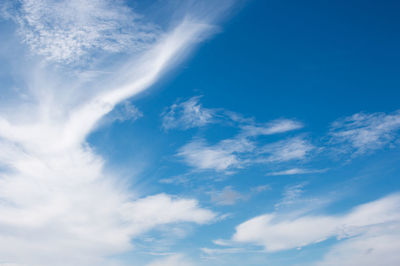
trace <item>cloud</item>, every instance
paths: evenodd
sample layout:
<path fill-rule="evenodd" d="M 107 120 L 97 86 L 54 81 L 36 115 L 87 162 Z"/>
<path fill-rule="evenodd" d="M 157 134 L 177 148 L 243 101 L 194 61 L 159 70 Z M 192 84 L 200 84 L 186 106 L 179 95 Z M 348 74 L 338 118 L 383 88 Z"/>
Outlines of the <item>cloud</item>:
<path fill-rule="evenodd" d="M 178 156 L 183 157 L 185 162 L 191 166 L 201 170 L 210 169 L 218 171 L 223 171 L 234 168 L 240 168 L 244 162 L 240 158 L 238 154 L 240 153 L 252 151 L 254 148 L 254 144 L 246 139 L 242 138 L 240 139 L 227 139 L 213 146 L 207 144 L 203 139 L 195 139 L 179 149 Z"/>
<path fill-rule="evenodd" d="M 303 124 L 297 121 L 286 119 L 278 119 L 280 120 L 275 120 L 265 124 L 266 125 L 246 125 L 242 126 L 243 134 L 250 136 L 269 135 L 275 134 L 282 133 L 299 129 L 303 128 Z"/>
<path fill-rule="evenodd" d="M 376 232 L 383 230 L 389 233 L 394 227 L 398 235 L 398 229 L 400 225 L 400 198 L 399 194 L 394 194 L 381 199 L 358 206 L 354 208 L 348 213 L 340 215 L 305 215 L 298 217 L 288 219 L 282 218 L 276 213 L 262 215 L 251 219 L 243 223 L 236 227 L 236 232 L 231 240 L 241 243 L 248 243 L 263 246 L 266 252 L 271 252 L 299 248 L 326 240 L 330 238 L 335 237 L 339 239 L 337 249 L 341 245 L 351 245 L 355 242 L 353 248 L 360 244 L 363 238 L 367 239 Z M 390 245 L 385 246 L 376 243 L 370 248 L 379 247 L 389 252 L 387 248 L 392 246 Z M 369 246 L 368 242 L 365 242 L 364 248 Z M 329 254 L 327 257 L 333 259 Z M 397 244 L 396 240 L 393 244 Z M 398 256 L 394 254 L 391 256 Z"/>
<path fill-rule="evenodd" d="M 280 163 L 295 160 L 305 160 L 308 156 L 315 148 L 312 144 L 300 137 L 280 141 L 259 147 L 255 141 L 246 136 L 240 134 L 232 138 L 223 140 L 214 145 L 208 145 L 204 139 L 195 139 L 182 147 L 178 151 L 178 156 L 182 157 L 187 164 L 200 170 L 209 170 L 224 171 L 241 168 L 247 165 L 258 163 Z"/>
<path fill-rule="evenodd" d="M 222 189 L 223 190 L 217 191 L 212 191 L 209 193 L 211 197 L 211 201 L 218 205 L 232 205 L 236 204 L 237 201 L 245 199 L 246 197 L 237 191 L 232 188 L 231 186 L 227 186 Z"/>
<path fill-rule="evenodd" d="M 24 39 L 32 48 L 33 53 L 40 53 L 43 57 L 19 65 L 22 89 L 28 99 L 1 98 L 0 122 L 0 257 L 5 263 L 23 265 L 116 265 L 110 257 L 132 249 L 132 239 L 159 226 L 178 225 L 182 223 L 204 224 L 213 221 L 216 214 L 201 207 L 196 200 L 164 194 L 146 196 L 136 191 L 128 191 L 118 176 L 104 170 L 104 159 L 94 152 L 86 141 L 87 136 L 96 128 L 105 115 L 109 114 L 118 104 L 143 91 L 153 84 L 212 29 L 207 17 L 193 21 L 187 17 L 155 41 L 134 56 L 127 56 L 121 64 L 83 73 L 50 67 L 49 61 L 68 63 L 73 62 L 89 54 L 91 49 L 118 52 L 127 45 L 133 49 L 139 48 L 130 41 L 143 38 L 125 29 L 129 15 L 129 23 L 137 17 L 121 2 L 97 1 L 25 1 L 19 2 L 16 19 Z M 129 104 L 120 106 L 124 111 L 116 116 L 115 120 L 132 119 L 138 111 Z"/>
<path fill-rule="evenodd" d="M 195 264 L 184 256 L 185 255 L 180 254 L 176 254 L 174 255 L 168 256 L 164 258 L 160 259 L 158 259 L 146 265 L 149 266 L 194 266 Z"/>
<path fill-rule="evenodd" d="M 339 146 L 337 150 L 339 152 L 351 153 L 354 155 L 364 154 L 384 147 L 392 142 L 396 137 L 400 128 L 400 111 L 389 114 L 381 113 L 374 113 L 368 114 L 362 113 L 358 113 L 340 120 L 333 122 L 330 131 L 330 142 Z"/>
<path fill-rule="evenodd" d="M 266 145 L 262 148 L 261 153 L 266 154 L 270 154 L 265 160 L 269 162 L 284 162 L 292 160 L 299 160 L 306 159 L 308 155 L 311 151 L 316 148 L 308 141 L 300 137 L 293 138 Z"/>
<path fill-rule="evenodd" d="M 130 50 L 130 52 L 143 50 L 158 39 L 160 32 L 156 26 L 143 22 L 140 16 L 136 14 L 121 1 L 97 0 L 71 0 L 67 1 L 39 0 L 21 0 L 15 2 L 13 8 L 9 9 L 10 15 L 19 27 L 19 34 L 24 42 L 30 47 L 33 52 L 42 56 L 48 61 L 67 63 L 73 63 L 96 52 L 107 52 L 112 53 Z"/>
<path fill-rule="evenodd" d="M 202 106 L 199 102 L 200 96 L 195 96 L 184 102 L 175 103 L 162 113 L 162 127 L 167 130 L 170 129 L 178 128 L 186 130 L 187 129 L 197 127 L 201 127 L 214 122 L 215 110 L 202 107 Z"/>
<path fill-rule="evenodd" d="M 322 258 L 324 259 L 314 264 L 317 266 L 332 266 L 336 265 L 351 266 L 356 265 L 373 266 L 378 265 L 397 266 L 400 262 L 400 256 L 398 251 L 400 248 L 400 228 L 399 224 L 388 224 L 383 226 L 375 228 L 366 233 L 347 240 L 333 246 L 327 254 Z"/>
<path fill-rule="evenodd" d="M 236 135 L 231 138 L 224 139 L 213 145 L 208 144 L 204 139 L 196 138 L 180 148 L 177 154 L 189 165 L 200 170 L 207 170 L 224 171 L 228 173 L 230 170 L 241 168 L 248 164 L 272 162 L 279 162 L 288 161 L 294 159 L 304 159 L 306 156 L 314 147 L 305 140 L 300 137 L 289 140 L 275 143 L 259 148 L 254 138 L 263 135 L 270 135 L 282 133 L 295 130 L 304 126 L 301 123 L 293 120 L 284 119 L 274 120 L 268 123 L 262 125 L 256 124 L 250 119 L 246 119 L 235 113 L 223 110 L 215 109 L 208 109 L 204 108 L 198 103 L 199 97 L 193 97 L 187 101 L 179 104 L 175 104 L 167 111 L 163 113 L 163 126 L 165 129 L 176 128 L 187 129 L 193 127 L 203 126 L 209 123 L 227 121 L 234 124 L 238 123 L 239 131 Z M 272 154 L 267 158 L 263 155 L 267 153 Z M 181 109 L 178 113 L 177 109 Z"/>
<path fill-rule="evenodd" d="M 186 101 L 175 103 L 166 109 L 161 115 L 163 120 L 162 125 L 164 129 L 170 129 L 177 128 L 185 130 L 190 128 L 201 127 L 212 123 L 221 122 L 238 123 L 241 130 L 241 135 L 248 137 L 264 135 L 271 135 L 295 130 L 303 128 L 303 124 L 297 121 L 288 119 L 277 119 L 264 124 L 256 124 L 252 119 L 246 118 L 237 113 L 226 110 L 220 108 L 216 109 L 204 108 L 200 102 L 201 96 L 195 96 Z"/>
<path fill-rule="evenodd" d="M 252 192 L 259 193 L 266 191 L 271 190 L 271 186 L 269 185 L 261 185 L 259 186 L 253 187 L 251 190 Z"/>
<path fill-rule="evenodd" d="M 299 183 L 301 184 L 291 185 L 286 187 L 283 194 L 283 198 L 276 204 L 275 203 L 275 208 L 278 208 L 284 206 L 290 205 L 295 203 L 299 201 L 300 196 L 303 194 L 304 190 L 305 183 Z"/>
<path fill-rule="evenodd" d="M 282 193 L 282 198 L 274 205 L 275 211 L 279 212 L 281 216 L 290 217 L 295 217 L 318 210 L 332 202 L 332 198 L 326 195 L 317 197 L 303 196 L 306 191 L 307 182 L 299 183 L 285 186 Z"/>
<path fill-rule="evenodd" d="M 62 265 L 58 261 L 62 260 L 65 265 L 86 265 L 90 263 L 103 263 L 101 257 L 129 250 L 131 246 L 131 239 L 158 226 L 173 223 L 191 222 L 199 224 L 203 224 L 214 220 L 215 214 L 199 207 L 197 201 L 190 199 L 184 199 L 161 194 L 135 199 L 128 193 L 118 186 L 102 173 L 102 160 L 88 151 L 83 150 L 75 151 L 56 155 L 51 153 L 52 158 L 46 158 L 22 154 L 18 157 L 10 159 L 10 166 L 14 169 L 13 173 L 3 173 L 0 182 L 1 203 L 0 208 L 0 227 L 2 227 L 0 245 L 0 257 L 8 261 L 25 263 L 31 265 Z"/>
<path fill-rule="evenodd" d="M 103 126 L 110 124 L 111 124 L 116 121 L 121 122 L 128 121 L 133 122 L 142 117 L 143 117 L 143 113 L 134 105 L 130 102 L 126 101 L 121 104 L 116 106 L 111 112 L 104 116 L 104 117 L 99 123 Z"/>
<path fill-rule="evenodd" d="M 267 175 L 272 176 L 290 175 L 307 174 L 316 173 L 320 173 L 326 171 L 325 169 L 308 169 L 296 168 L 293 168 L 289 169 L 281 171 L 267 173 Z"/>
<path fill-rule="evenodd" d="M 222 123 L 239 128 L 239 132 L 231 138 L 224 139 L 213 145 L 208 144 L 206 140 L 198 138 L 191 141 L 179 149 L 177 155 L 181 157 L 189 165 L 200 170 L 207 170 L 224 171 L 228 173 L 233 169 L 241 168 L 245 165 L 263 161 L 272 161 L 272 157 L 267 160 L 264 158 L 255 158 L 250 153 L 254 152 L 259 153 L 269 152 L 265 146 L 263 151 L 258 148 L 254 138 L 260 136 L 271 135 L 288 132 L 302 128 L 303 124 L 295 120 L 283 119 L 273 120 L 267 123 L 261 124 L 257 124 L 250 118 L 245 118 L 239 114 L 223 109 L 212 109 L 203 107 L 199 101 L 201 97 L 195 96 L 186 101 L 173 104 L 162 113 L 162 127 L 167 130 L 175 128 L 185 130 L 190 128 L 201 127 L 213 123 Z M 303 153 L 307 153 L 312 147 L 304 141 L 295 143 L 294 139 L 291 147 L 281 147 L 282 151 L 287 153 L 286 157 L 296 157 L 294 153 L 298 152 L 298 157 L 305 157 L 305 154 L 300 154 L 302 149 Z M 282 161 L 285 160 L 282 154 Z"/>
<path fill-rule="evenodd" d="M 244 253 L 248 253 L 248 250 L 247 250 L 240 248 L 222 248 L 224 249 L 218 248 L 201 248 L 201 251 L 207 255 L 214 256 L 212 255 L 229 254 Z"/>

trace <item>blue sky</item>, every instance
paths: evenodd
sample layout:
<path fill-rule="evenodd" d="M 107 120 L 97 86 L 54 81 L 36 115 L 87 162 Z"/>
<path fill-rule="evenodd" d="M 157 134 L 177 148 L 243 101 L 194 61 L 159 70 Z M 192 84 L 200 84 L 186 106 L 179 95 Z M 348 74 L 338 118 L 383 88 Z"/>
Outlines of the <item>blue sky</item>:
<path fill-rule="evenodd" d="M 179 266 L 224 265 L 322 266 L 337 265 L 400 265 L 400 236 L 399 151 L 400 139 L 399 17 L 400 4 L 393 1 L 241 1 L 237 0 L 203 1 L 19 0 L 0 3 L 0 89 L 0 265 L 112 265 Z"/>

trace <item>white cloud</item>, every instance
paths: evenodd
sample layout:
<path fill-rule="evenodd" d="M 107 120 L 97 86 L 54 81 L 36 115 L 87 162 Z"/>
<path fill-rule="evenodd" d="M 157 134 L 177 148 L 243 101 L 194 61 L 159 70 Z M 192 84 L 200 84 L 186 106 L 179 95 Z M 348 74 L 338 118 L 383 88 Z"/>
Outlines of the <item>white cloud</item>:
<path fill-rule="evenodd" d="M 215 110 L 202 107 L 202 106 L 199 102 L 200 97 L 196 96 L 191 98 L 184 102 L 176 103 L 163 112 L 162 117 L 163 120 L 162 123 L 163 128 L 167 130 L 175 128 L 187 129 L 197 127 L 201 127 L 213 122 L 214 122 L 214 118 Z"/>
<path fill-rule="evenodd" d="M 173 255 L 164 257 L 166 258 L 158 259 L 146 265 L 149 266 L 194 266 L 195 264 L 183 255 L 181 254 L 177 254 Z"/>
<path fill-rule="evenodd" d="M 102 257 L 131 249 L 130 239 L 158 226 L 171 223 L 191 222 L 201 224 L 211 221 L 216 215 L 210 211 L 200 208 L 195 200 L 177 198 L 162 194 L 135 199 L 108 178 L 102 174 L 102 160 L 87 150 L 73 151 L 67 153 L 51 154 L 51 158 L 33 156 L 29 154 L 22 154 L 10 159 L 9 165 L 14 169 L 13 173 L 2 173 L 0 187 L 1 200 L 0 211 L 0 227 L 7 230 L 1 230 L 0 251 L 0 257 L 5 260 L 33 265 L 85 265 L 93 263 L 102 263 Z M 56 263 L 60 260 L 64 260 L 63 264 Z M 5 154 L 8 150 L 2 150 Z"/>
<path fill-rule="evenodd" d="M 135 221 L 132 225 L 132 230 L 135 230 L 139 233 L 149 228 L 153 228 L 160 224 L 183 222 L 192 222 L 200 224 L 203 224 L 208 222 L 215 218 L 215 214 L 211 211 L 199 208 L 197 201 L 192 199 L 190 200 L 186 199 L 172 198 L 168 195 L 164 194 L 159 194 L 157 195 L 148 197 L 134 201 L 126 206 L 125 218 L 129 221 L 130 220 Z"/>
<path fill-rule="evenodd" d="M 104 126 L 105 125 L 110 124 L 116 121 L 121 122 L 128 121 L 133 122 L 142 117 L 143 117 L 143 113 L 134 105 L 130 102 L 129 101 L 125 101 L 125 102 L 117 106 L 100 121 L 100 126 Z"/>
<path fill-rule="evenodd" d="M 142 50 L 157 40 L 159 33 L 156 27 L 145 23 L 140 20 L 140 16 L 136 14 L 120 1 L 98 0 L 70 0 L 66 1 L 42 0 L 21 0 L 14 4 L 14 9 L 10 10 L 12 16 L 19 26 L 19 33 L 25 43 L 29 45 L 31 50 L 51 61 L 70 63 L 76 62 L 86 56 L 86 60 L 91 53 L 100 51 L 105 52 L 114 52 Z"/>
<path fill-rule="evenodd" d="M 293 204 L 299 201 L 300 196 L 304 193 L 304 189 L 305 183 L 301 183 L 299 184 L 288 186 L 286 187 L 283 193 L 283 197 L 276 205 L 275 203 L 275 208 L 277 208 L 287 205 L 285 206 Z"/>
<path fill-rule="evenodd" d="M 325 169 L 308 169 L 296 168 L 293 168 L 289 169 L 281 171 L 267 173 L 267 175 L 272 176 L 291 175 L 305 174 L 316 173 L 320 173 L 326 171 Z"/>
<path fill-rule="evenodd" d="M 240 132 L 231 138 L 224 139 L 213 145 L 208 144 L 204 139 L 195 139 L 180 148 L 177 155 L 183 158 L 188 165 L 201 170 L 208 170 L 225 171 L 229 174 L 229 170 L 241 168 L 248 164 L 259 163 L 283 162 L 295 159 L 304 159 L 314 147 L 307 141 L 299 137 L 271 144 L 260 148 L 256 143 L 255 138 L 262 135 L 270 135 L 282 133 L 298 129 L 303 127 L 302 123 L 292 120 L 285 119 L 275 120 L 263 125 L 257 125 L 250 119 L 245 119 L 235 113 L 224 111 L 217 113 L 217 109 L 208 109 L 204 108 L 198 103 L 199 97 L 193 97 L 187 101 L 179 104 L 175 104 L 170 107 L 167 112 L 163 112 L 163 126 L 165 129 L 176 128 L 186 129 L 194 127 L 199 127 L 217 121 L 216 117 L 222 121 L 239 123 Z M 267 153 L 272 154 L 267 158 L 263 155 Z"/>
<path fill-rule="evenodd" d="M 382 265 L 389 266 L 397 266 L 400 262 L 400 255 L 398 251 L 400 250 L 400 224 L 385 224 L 359 236 L 344 241 L 336 245 L 325 255 L 323 259 L 315 264 L 317 266 L 334 266 L 338 265 L 349 266 L 357 265 L 370 266 Z"/>
<path fill-rule="evenodd" d="M 245 253 L 246 253 L 249 251 L 241 248 L 202 248 L 201 251 L 208 255 L 213 256 L 213 255 L 228 254 Z"/>
<path fill-rule="evenodd" d="M 266 124 L 261 126 L 259 125 L 246 125 L 242 126 L 243 134 L 250 136 L 269 135 L 275 134 L 282 133 L 299 129 L 303 128 L 303 124 L 297 121 L 286 119 L 281 119 L 279 120 L 272 121 Z"/>
<path fill-rule="evenodd" d="M 330 132 L 331 140 L 331 144 L 341 144 L 337 151 L 342 152 L 350 152 L 356 155 L 373 151 L 379 149 L 392 142 L 396 137 L 400 128 L 400 111 L 397 111 L 391 114 L 379 113 L 366 114 L 364 113 L 358 113 L 337 121 L 332 124 Z"/>
<path fill-rule="evenodd" d="M 269 154 L 265 161 L 274 162 L 284 162 L 292 160 L 300 160 L 305 159 L 311 151 L 316 148 L 306 140 L 300 137 L 297 137 L 286 140 L 283 140 L 278 142 L 266 145 L 263 147 L 261 153 Z"/>
<path fill-rule="evenodd" d="M 162 126 L 165 130 L 176 128 L 185 130 L 190 128 L 201 127 L 213 123 L 225 123 L 231 126 L 238 127 L 239 131 L 236 135 L 231 138 L 224 139 L 213 145 L 208 144 L 204 139 L 195 139 L 180 148 L 177 155 L 183 158 L 188 165 L 201 170 L 209 170 L 224 171 L 229 174 L 232 169 L 242 168 L 244 165 L 259 162 L 283 161 L 303 158 L 313 147 L 304 140 L 297 138 L 293 139 L 291 143 L 287 142 L 286 146 L 277 147 L 280 143 L 276 144 L 269 149 L 267 146 L 262 149 L 258 148 L 254 138 L 264 135 L 270 135 L 288 132 L 302 128 L 303 124 L 295 120 L 283 119 L 274 120 L 263 124 L 257 124 L 250 118 L 245 118 L 239 114 L 222 109 L 212 109 L 203 107 L 199 101 L 201 97 L 195 96 L 184 102 L 179 102 L 174 104 L 162 113 Z M 271 159 L 273 156 L 267 159 L 262 157 L 258 159 L 252 153 L 258 154 L 265 153 L 280 152 L 280 158 Z M 270 151 L 273 147 L 277 151 Z"/>
<path fill-rule="evenodd" d="M 102 118 L 118 104 L 148 88 L 205 34 L 211 29 L 206 18 L 202 21 L 194 22 L 186 19 L 133 59 L 128 56 L 124 65 L 110 69 L 107 73 L 100 71 L 93 73 L 89 80 L 76 73 L 66 73 L 41 62 L 20 66 L 30 71 L 21 74 L 29 96 L 29 101 L 15 100 L 9 109 L 3 107 L 11 104 L 1 98 L 0 128 L 0 259 L 6 263 L 26 265 L 116 265 L 106 257 L 130 250 L 132 239 L 147 231 L 171 224 L 188 223 L 202 224 L 213 221 L 216 214 L 199 206 L 196 200 L 176 197 L 164 194 L 138 197 L 134 191 L 127 191 L 117 176 L 105 172 L 103 159 L 92 150 L 85 140 Z M 49 1 L 21 1 L 21 7 L 25 13 L 21 14 L 26 32 L 21 32 L 36 51 L 43 54 L 49 60 L 71 62 L 85 53 L 88 44 L 90 48 L 114 51 L 110 44 L 105 45 L 96 36 L 104 37 L 120 46 L 120 34 L 124 33 L 124 21 L 127 11 L 117 2 L 108 8 L 109 1 L 58 1 L 45 6 Z M 95 25 L 98 29 L 85 29 L 84 37 L 75 32 L 77 27 Z M 109 30 L 118 35 L 106 35 Z M 53 39 L 62 33 L 60 41 Z M 136 112 L 128 108 L 129 116 Z M 107 25 L 102 24 L 102 19 L 108 20 Z M 71 42 L 61 38 L 74 38 Z"/>
<path fill-rule="evenodd" d="M 180 148 L 177 155 L 183 158 L 186 163 L 191 166 L 201 170 L 207 170 L 226 171 L 241 168 L 247 165 L 257 163 L 280 163 L 295 160 L 306 160 L 310 152 L 316 148 L 306 140 L 298 137 L 266 145 L 262 147 L 258 147 L 256 142 L 248 137 L 240 134 L 232 138 L 223 140 L 214 145 L 209 145 L 202 139 L 195 139 L 187 144 Z"/>
<path fill-rule="evenodd" d="M 271 252 L 299 248 L 312 244 L 320 242 L 332 237 L 336 237 L 340 240 L 338 245 L 348 245 L 352 246 L 353 242 L 360 243 L 363 238 L 369 238 L 373 232 L 378 232 L 382 230 L 389 232 L 394 228 L 399 228 L 400 224 L 400 196 L 396 194 L 375 201 L 358 206 L 346 214 L 340 215 L 305 215 L 298 217 L 288 219 L 282 218 L 276 213 L 262 215 L 251 219 L 243 223 L 236 227 L 236 232 L 232 239 L 237 242 L 242 243 L 248 243 L 263 246 L 266 252 Z M 370 248 L 379 247 L 389 252 L 391 252 L 384 245 L 374 244 Z M 365 241 L 364 249 L 370 245 Z M 328 259 L 333 257 L 328 255 Z M 396 241 L 392 243 L 397 245 Z M 358 247 L 355 244 L 353 248 Z M 357 257 L 358 254 L 352 254 Z M 392 254 L 392 257 L 397 255 Z M 347 254 L 340 254 L 344 256 Z"/>
<path fill-rule="evenodd" d="M 204 140 L 197 139 L 180 148 L 178 155 L 184 158 L 185 162 L 194 167 L 201 169 L 212 169 L 218 171 L 224 171 L 233 168 L 240 168 L 243 163 L 243 161 L 239 158 L 238 153 L 250 151 L 254 149 L 253 143 L 245 139 L 227 139 L 213 146 L 207 144 Z"/>

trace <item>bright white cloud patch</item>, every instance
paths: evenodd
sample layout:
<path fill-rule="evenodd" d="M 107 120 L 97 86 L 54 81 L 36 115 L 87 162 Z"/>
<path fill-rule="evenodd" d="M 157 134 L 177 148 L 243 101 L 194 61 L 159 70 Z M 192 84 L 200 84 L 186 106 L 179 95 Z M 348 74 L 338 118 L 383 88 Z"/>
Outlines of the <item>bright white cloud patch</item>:
<path fill-rule="evenodd" d="M 332 255 L 338 253 L 341 257 L 337 258 L 339 262 L 346 262 L 346 255 L 358 257 L 358 255 L 351 252 L 346 252 L 342 247 L 351 247 L 353 251 L 361 248 L 368 252 L 376 248 L 378 253 L 383 254 L 390 254 L 393 248 L 391 245 L 373 243 L 373 236 L 385 238 L 389 236 L 393 231 L 398 235 L 400 226 L 400 196 L 396 194 L 368 203 L 359 206 L 355 208 L 348 213 L 343 215 L 306 215 L 289 219 L 282 218 L 276 213 L 267 214 L 256 217 L 245 222 L 236 227 L 236 232 L 232 239 L 237 242 L 246 243 L 263 246 L 266 251 L 271 252 L 303 247 L 312 244 L 320 242 L 332 237 L 342 239 L 339 243 L 327 257 L 323 265 L 330 265 L 335 259 Z M 395 254 L 388 258 L 382 257 L 383 261 L 396 261 L 398 264 L 398 256 Z M 362 238 L 369 241 L 361 243 Z M 381 234 L 383 230 L 386 234 Z"/>
<path fill-rule="evenodd" d="M 379 149 L 390 143 L 398 136 L 398 132 L 400 129 L 400 110 L 391 114 L 379 113 L 366 114 L 364 113 L 358 113 L 335 122 L 332 125 L 330 133 L 331 137 L 331 142 L 334 144 L 341 144 L 339 152 L 352 152 L 355 154 L 362 154 Z"/>
<path fill-rule="evenodd" d="M 93 52 L 120 52 L 128 49 L 132 52 L 144 49 L 158 38 L 158 32 L 155 27 L 144 23 L 140 20 L 140 16 L 136 14 L 121 1 L 97 0 L 64 0 L 60 1 L 46 0 L 20 0 L 15 3 L 10 11 L 13 18 L 19 25 L 19 33 L 25 43 L 36 53 L 43 56 L 50 61 L 72 63 Z"/>

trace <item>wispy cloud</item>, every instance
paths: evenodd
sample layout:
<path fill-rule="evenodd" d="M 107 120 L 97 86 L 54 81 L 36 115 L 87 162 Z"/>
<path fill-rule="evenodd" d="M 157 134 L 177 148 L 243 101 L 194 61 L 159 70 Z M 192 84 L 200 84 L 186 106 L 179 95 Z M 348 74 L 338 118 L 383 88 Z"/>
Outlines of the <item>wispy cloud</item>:
<path fill-rule="evenodd" d="M 288 205 L 291 205 L 298 201 L 301 195 L 303 194 L 305 185 L 307 185 L 305 183 L 301 183 L 299 184 L 288 186 L 286 187 L 283 194 L 283 198 L 276 204 L 275 203 L 275 208 L 277 208 Z"/>
<path fill-rule="evenodd" d="M 266 191 L 271 190 L 271 186 L 269 185 L 261 185 L 259 186 L 253 187 L 251 190 L 252 192 L 259 193 Z"/>
<path fill-rule="evenodd" d="M 197 127 L 201 127 L 213 122 L 215 118 L 215 110 L 206 108 L 203 107 L 199 102 L 200 96 L 195 96 L 186 101 L 182 102 L 175 103 L 162 113 L 162 127 L 167 130 L 175 128 L 186 129 Z"/>
<path fill-rule="evenodd" d="M 261 150 L 260 153 L 269 154 L 265 160 L 271 162 L 284 162 L 294 160 L 299 160 L 306 159 L 310 152 L 316 148 L 310 143 L 310 142 L 303 138 L 299 137 L 295 137 L 290 139 L 284 140 L 274 143 L 265 145 Z"/>
<path fill-rule="evenodd" d="M 102 127 L 103 126 L 110 124 L 117 121 L 119 122 L 123 122 L 128 121 L 133 122 L 142 117 L 143 117 L 143 113 L 134 105 L 130 102 L 126 101 L 121 104 L 117 105 L 111 112 L 106 115 L 102 119 L 99 123 Z"/>
<path fill-rule="evenodd" d="M 299 122 L 294 120 L 284 119 L 279 119 L 270 122 L 263 125 L 246 125 L 242 126 L 243 134 L 246 135 L 250 136 L 269 135 L 275 134 L 282 133 L 303 128 L 303 124 Z"/>
<path fill-rule="evenodd" d="M 120 1 L 98 0 L 93 1 L 85 0 L 56 1 L 50 0 L 22 0 L 17 2 L 9 8 L 10 16 L 19 25 L 19 34 L 23 40 L 35 53 L 45 57 L 49 61 L 70 63 L 89 59 L 91 54 L 98 52 L 120 52 L 128 49 L 132 52 L 143 50 L 158 39 L 160 32 L 156 26 L 142 21 L 140 16 L 134 12 Z"/>
<path fill-rule="evenodd" d="M 192 266 L 196 265 L 196 264 L 182 254 L 176 254 L 168 256 L 160 259 L 157 259 L 146 265 L 149 266 Z"/>
<path fill-rule="evenodd" d="M 248 251 L 248 250 L 241 248 L 202 248 L 201 251 L 207 255 L 214 256 L 212 255 L 228 254 L 245 253 L 249 252 Z"/>
<path fill-rule="evenodd" d="M 230 139 L 225 139 L 214 145 L 208 145 L 204 139 L 196 139 L 181 147 L 178 152 L 178 156 L 183 157 L 184 161 L 191 166 L 201 170 L 212 169 L 219 171 L 223 171 L 241 168 L 247 165 L 258 163 L 280 163 L 295 160 L 303 160 L 307 159 L 309 154 L 316 148 L 306 140 L 300 137 L 296 137 L 291 139 L 281 141 L 260 147 L 255 141 L 239 134 L 238 136 Z"/>
<path fill-rule="evenodd" d="M 153 35 L 146 35 L 147 25 L 134 23 L 139 18 L 122 2 L 112 2 L 104 0 L 88 1 L 73 1 L 25 0 L 17 3 L 15 20 L 20 28 L 19 33 L 34 53 L 42 55 L 37 62 L 21 65 L 23 81 L 28 100 L 13 99 L 11 108 L 4 107 L 11 105 L 8 100 L 1 99 L 0 122 L 0 229 L 0 257 L 4 262 L 26 265 L 106 265 L 113 264 L 107 257 L 132 249 L 131 239 L 160 226 L 186 223 L 203 224 L 213 221 L 216 214 L 200 206 L 196 200 L 164 194 L 139 196 L 133 191 L 127 191 L 116 176 L 104 171 L 104 160 L 94 152 L 86 141 L 86 137 L 93 131 L 104 116 L 118 104 L 143 91 L 153 84 L 189 49 L 199 41 L 201 36 L 212 29 L 207 18 L 192 21 L 188 18 L 176 23 L 174 28 L 155 39 Z M 78 61 L 95 51 L 119 52 L 128 46 L 132 49 L 142 49 L 142 40 L 147 47 L 133 57 L 127 56 L 121 65 L 93 72 L 88 77 L 79 73 L 51 67 L 49 61 L 67 63 Z M 114 113 L 114 120 L 132 119 L 138 116 L 138 111 L 131 104 L 123 105 L 123 113 Z"/>
<path fill-rule="evenodd" d="M 386 233 L 377 237 L 389 237 L 390 232 L 394 230 L 396 234 L 399 234 L 398 228 L 400 228 L 400 196 L 396 194 L 365 204 L 356 207 L 346 214 L 338 215 L 306 215 L 289 219 L 282 218 L 276 213 L 262 215 L 251 219 L 243 223 L 236 227 L 236 232 L 233 237 L 233 240 L 240 243 L 248 243 L 263 246 L 266 252 L 271 252 L 299 248 L 315 243 L 321 242 L 329 238 L 334 237 L 345 240 L 338 245 L 352 246 L 353 250 L 357 248 L 357 243 L 361 245 L 361 240 L 365 238 L 372 242 L 374 232 L 385 231 Z M 391 246 L 372 245 L 371 248 L 375 247 L 379 249 L 384 250 L 383 254 L 390 254 Z M 333 265 L 332 257 L 328 256 L 327 262 L 320 265 Z M 367 242 L 364 242 L 364 248 L 368 247 Z M 389 256 L 397 256 L 393 254 Z"/>
<path fill-rule="evenodd" d="M 281 162 L 296 159 L 304 159 L 314 147 L 308 142 L 300 137 L 285 141 L 279 142 L 261 147 L 256 143 L 256 137 L 264 135 L 271 135 L 288 132 L 302 128 L 304 126 L 299 122 L 294 120 L 282 119 L 274 120 L 264 124 L 257 124 L 251 119 L 244 118 L 238 114 L 221 109 L 211 109 L 202 107 L 199 101 L 200 97 L 193 97 L 187 101 L 177 104 L 172 105 L 167 111 L 162 114 L 163 118 L 163 128 L 167 129 L 174 128 L 186 129 L 196 127 L 200 127 L 208 124 L 217 122 L 222 123 L 226 122 L 230 125 L 238 127 L 239 132 L 231 138 L 224 139 L 213 145 L 208 144 L 206 140 L 201 138 L 196 138 L 180 148 L 177 154 L 189 165 L 200 170 L 207 170 L 226 171 L 228 174 L 230 170 L 241 168 L 249 164 L 271 162 Z M 268 158 L 264 157 L 267 153 L 271 154 Z"/>
<path fill-rule="evenodd" d="M 355 155 L 358 155 L 374 151 L 383 147 L 389 144 L 398 136 L 398 132 L 400 129 L 400 111 L 389 114 L 381 113 L 373 113 L 369 114 L 363 113 L 358 113 L 340 120 L 334 122 L 331 127 L 330 131 L 331 141 L 330 139 L 331 144 L 340 145 L 337 151 L 344 153 L 351 153 Z"/>
<path fill-rule="evenodd" d="M 208 145 L 203 139 L 196 139 L 182 147 L 181 147 L 177 155 L 183 157 L 185 162 L 191 166 L 201 170 L 210 169 L 218 171 L 224 171 L 229 169 L 240 168 L 245 163 L 239 156 L 240 153 L 244 153 L 252 151 L 254 148 L 254 143 L 244 138 L 238 139 L 227 139 L 222 141 L 215 145 Z"/>
<path fill-rule="evenodd" d="M 292 217 L 302 215 L 306 213 L 314 212 L 324 207 L 328 204 L 332 202 L 332 197 L 328 195 L 320 196 L 315 196 L 305 195 L 306 190 L 307 182 L 300 182 L 302 183 L 293 184 L 285 186 L 282 193 L 282 197 L 274 206 L 275 210 L 279 212 L 282 216 L 284 215 L 288 217 L 290 216 Z"/>
<path fill-rule="evenodd" d="M 310 169 L 296 168 L 292 168 L 290 169 L 267 173 L 267 175 L 272 176 L 291 175 L 308 174 L 317 173 L 321 173 L 326 171 L 326 169 Z"/>
<path fill-rule="evenodd" d="M 213 191 L 209 192 L 211 199 L 212 202 L 218 205 L 233 205 L 237 203 L 238 201 L 246 199 L 246 196 L 235 190 L 230 186 L 225 186 L 222 190 L 218 191 Z"/>

